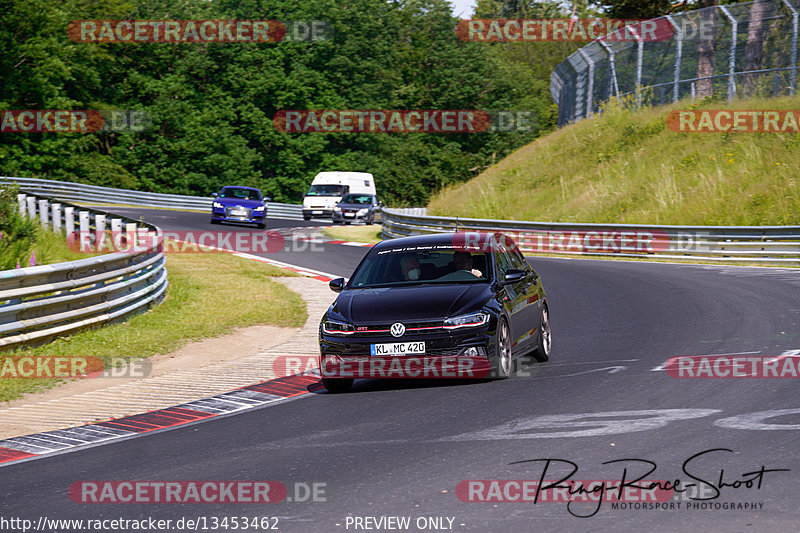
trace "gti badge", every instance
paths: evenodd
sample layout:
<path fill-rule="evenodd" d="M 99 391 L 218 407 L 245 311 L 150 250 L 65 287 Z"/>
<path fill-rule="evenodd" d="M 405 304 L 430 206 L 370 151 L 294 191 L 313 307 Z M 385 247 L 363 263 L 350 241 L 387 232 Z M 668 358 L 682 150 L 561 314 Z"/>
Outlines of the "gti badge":
<path fill-rule="evenodd" d="M 390 329 L 391 334 L 395 337 L 400 337 L 404 335 L 405 331 L 405 326 L 401 323 L 393 323 Z"/>

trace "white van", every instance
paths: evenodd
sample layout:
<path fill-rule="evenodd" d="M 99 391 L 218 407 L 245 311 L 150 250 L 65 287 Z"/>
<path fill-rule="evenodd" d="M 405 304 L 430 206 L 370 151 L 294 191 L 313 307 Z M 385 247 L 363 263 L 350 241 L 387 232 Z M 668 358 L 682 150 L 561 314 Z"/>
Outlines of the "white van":
<path fill-rule="evenodd" d="M 303 199 L 303 219 L 308 220 L 314 217 L 331 217 L 334 206 L 340 201 L 345 194 L 350 193 L 369 194 L 376 195 L 376 189 L 372 173 L 331 171 L 318 173 L 313 180 L 309 190 Z"/>

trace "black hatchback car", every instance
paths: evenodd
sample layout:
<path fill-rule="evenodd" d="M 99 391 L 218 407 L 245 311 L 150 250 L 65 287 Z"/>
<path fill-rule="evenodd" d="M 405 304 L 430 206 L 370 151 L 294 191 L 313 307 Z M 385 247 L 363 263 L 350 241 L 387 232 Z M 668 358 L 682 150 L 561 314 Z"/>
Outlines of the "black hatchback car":
<path fill-rule="evenodd" d="M 375 195 L 369 194 L 357 194 L 351 193 L 345 195 L 339 203 L 333 208 L 332 215 L 332 221 L 334 224 L 342 222 L 349 224 L 352 222 L 362 221 L 366 224 L 373 224 L 380 215 L 382 204 Z"/>
<path fill-rule="evenodd" d="M 500 233 L 467 232 L 409 237 L 381 242 L 371 249 L 358 265 L 349 281 L 341 277 L 330 282 L 331 289 L 340 294 L 324 315 L 319 329 L 320 369 L 324 386 L 331 392 L 347 392 L 357 377 L 463 377 L 507 378 L 512 373 L 512 359 L 531 353 L 538 361 L 546 361 L 550 356 L 551 338 L 548 303 L 541 279 L 523 257 L 513 240 Z"/>

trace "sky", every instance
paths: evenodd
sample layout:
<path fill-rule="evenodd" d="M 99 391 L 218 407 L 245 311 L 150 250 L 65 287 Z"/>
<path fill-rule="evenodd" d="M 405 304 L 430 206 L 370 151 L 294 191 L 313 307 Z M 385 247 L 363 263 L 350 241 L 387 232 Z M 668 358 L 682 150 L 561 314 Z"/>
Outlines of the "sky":
<path fill-rule="evenodd" d="M 470 18 L 472 14 L 474 8 L 476 4 L 476 0 L 450 0 L 450 3 L 454 6 L 453 11 L 454 15 L 460 18 Z"/>

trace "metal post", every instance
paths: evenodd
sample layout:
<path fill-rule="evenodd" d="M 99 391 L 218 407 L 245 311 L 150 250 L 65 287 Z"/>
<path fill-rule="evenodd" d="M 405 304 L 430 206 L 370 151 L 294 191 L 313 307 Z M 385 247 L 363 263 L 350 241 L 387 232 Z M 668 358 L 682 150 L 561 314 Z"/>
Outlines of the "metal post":
<path fill-rule="evenodd" d="M 797 50 L 798 40 L 798 10 L 787 0 L 782 0 L 784 4 L 792 11 L 792 42 L 791 59 L 790 82 L 790 94 L 794 95 L 796 87 Z"/>
<path fill-rule="evenodd" d="M 68 238 L 74 233 L 75 229 L 74 207 L 70 206 L 64 208 L 65 230 Z"/>
<path fill-rule="evenodd" d="M 78 215 L 79 225 L 79 230 L 82 238 L 86 238 L 82 236 L 89 234 L 90 229 L 90 225 L 89 221 L 90 213 L 86 211 L 79 211 Z"/>
<path fill-rule="evenodd" d="M 578 48 L 578 52 L 588 64 L 589 67 L 588 72 L 588 84 L 586 100 L 586 116 L 591 117 L 593 113 L 593 94 L 594 62 L 587 53 L 584 52 L 582 48 Z"/>
<path fill-rule="evenodd" d="M 98 250 L 104 245 L 106 225 L 106 215 L 102 214 L 95 214 L 95 242 Z"/>
<path fill-rule="evenodd" d="M 36 198 L 32 196 L 26 197 L 27 204 L 28 218 L 34 220 L 36 216 Z"/>
<path fill-rule="evenodd" d="M 731 101 L 735 96 L 736 91 L 735 72 L 736 49 L 736 45 L 738 29 L 738 22 L 735 18 L 725 6 L 718 6 L 728 18 L 732 24 L 731 33 L 731 42 L 729 56 L 728 95 L 728 100 Z"/>
<path fill-rule="evenodd" d="M 605 49 L 609 56 L 609 60 L 612 82 L 614 93 L 619 103 L 621 102 L 620 98 L 618 82 L 615 63 L 615 53 L 612 47 L 610 46 L 602 40 L 598 40 L 601 46 Z"/>
<path fill-rule="evenodd" d="M 41 199 L 38 201 L 39 207 L 39 212 L 40 224 L 43 228 L 47 228 L 49 225 L 49 203 L 47 199 Z"/>
<path fill-rule="evenodd" d="M 642 98 L 641 90 L 643 63 L 643 47 L 644 43 L 643 39 L 632 25 L 630 25 L 625 27 L 623 31 L 629 31 L 636 37 L 637 45 L 637 54 L 636 77 L 635 93 L 636 95 L 636 104 L 637 108 L 641 108 Z"/>
<path fill-rule="evenodd" d="M 682 57 L 683 37 L 684 37 L 683 30 L 674 20 L 671 15 L 666 15 L 667 19 L 673 27 L 677 34 L 676 54 L 675 59 L 673 82 L 673 102 L 677 102 L 679 99 L 679 92 L 680 70 Z"/>
<path fill-rule="evenodd" d="M 26 199 L 27 195 L 23 193 L 18 193 L 17 197 L 19 208 L 19 212 L 23 217 L 26 215 L 27 205 Z"/>
<path fill-rule="evenodd" d="M 54 232 L 60 233 L 62 226 L 62 222 L 61 215 L 62 205 L 58 203 L 54 203 L 52 206 L 52 228 Z"/>

